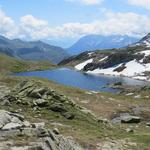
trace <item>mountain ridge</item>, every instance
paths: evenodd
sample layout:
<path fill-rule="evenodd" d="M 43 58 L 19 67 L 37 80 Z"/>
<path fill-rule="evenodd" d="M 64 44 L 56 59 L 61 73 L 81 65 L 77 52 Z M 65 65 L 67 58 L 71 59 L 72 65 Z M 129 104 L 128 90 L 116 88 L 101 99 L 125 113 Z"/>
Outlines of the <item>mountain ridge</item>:
<path fill-rule="evenodd" d="M 56 46 L 51 45 L 43 42 L 41 41 L 24 41 L 20 39 L 15 39 L 11 40 L 3 36 L 0 36 L 0 52 L 3 53 L 7 54 L 7 55 L 11 56 L 25 60 L 43 60 L 52 61 L 53 63 L 57 63 L 65 58 L 67 58 L 69 55 L 63 48 Z"/>
<path fill-rule="evenodd" d="M 138 40 L 138 38 L 130 37 L 126 35 L 123 36 L 119 35 L 113 35 L 107 36 L 97 35 L 91 34 L 93 35 L 87 35 L 81 38 L 74 44 L 69 48 L 66 50 L 72 54 L 77 54 L 81 53 L 85 51 L 95 50 L 102 49 L 106 49 L 119 48 L 124 47 L 133 43 L 136 43 Z"/>

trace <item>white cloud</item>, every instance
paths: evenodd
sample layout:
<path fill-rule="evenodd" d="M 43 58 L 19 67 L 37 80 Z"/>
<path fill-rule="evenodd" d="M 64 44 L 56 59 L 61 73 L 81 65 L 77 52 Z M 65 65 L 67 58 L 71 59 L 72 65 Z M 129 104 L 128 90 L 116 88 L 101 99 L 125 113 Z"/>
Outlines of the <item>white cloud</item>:
<path fill-rule="evenodd" d="M 74 2 L 81 3 L 87 5 L 92 5 L 103 4 L 101 3 L 105 0 L 67 0 L 65 1 Z"/>
<path fill-rule="evenodd" d="M 15 23 L 10 17 L 6 16 L 6 15 L 1 9 L 0 12 L 0 34 L 10 37 L 12 37 L 16 35 L 17 33 L 17 26 L 16 28 Z"/>
<path fill-rule="evenodd" d="M 64 36 L 71 37 L 75 37 L 82 36 L 88 34 L 97 34 L 106 35 L 117 34 L 135 36 L 143 36 L 149 32 L 150 32 L 150 25 L 149 27 L 150 21 L 150 17 L 145 15 L 141 15 L 134 13 L 117 13 L 109 12 L 104 15 L 106 15 L 106 19 L 104 20 L 99 20 L 89 23 L 82 24 L 80 23 L 68 23 L 61 26 L 53 29 L 53 33 L 55 36 L 59 36 L 58 35 L 62 37 Z"/>
<path fill-rule="evenodd" d="M 22 26 L 29 27 L 29 28 L 33 28 L 37 29 L 37 30 L 42 28 L 48 25 L 48 22 L 43 20 L 39 19 L 36 18 L 31 15 L 27 15 L 22 17 L 21 17 L 20 21 L 21 21 Z"/>
<path fill-rule="evenodd" d="M 128 0 L 128 3 L 131 5 L 142 7 L 148 9 L 150 9 L 150 0 Z"/>
<path fill-rule="evenodd" d="M 48 37 L 49 33 L 48 21 L 47 23 L 47 21 L 36 18 L 31 15 L 27 15 L 20 18 L 20 24 L 19 28 L 20 30 L 20 34 L 24 37 L 28 37 L 33 39 L 37 39 L 44 38 Z"/>
<path fill-rule="evenodd" d="M 39 39 L 47 39 L 58 38 L 58 39 L 65 38 L 78 38 L 87 34 L 96 34 L 107 35 L 118 34 L 122 35 L 139 36 L 143 36 L 149 32 L 150 32 L 150 17 L 146 15 L 142 15 L 134 13 L 116 13 L 105 11 L 104 10 L 105 20 L 100 20 L 94 21 L 90 23 L 78 23 L 80 22 L 72 23 L 68 23 L 58 26 L 51 28 L 47 21 L 37 18 L 31 15 L 27 15 L 20 18 L 20 23 L 18 24 L 11 18 L 7 16 L 6 15 L 3 11 L 0 11 L 0 34 L 13 38 L 23 38 L 36 40 Z"/>

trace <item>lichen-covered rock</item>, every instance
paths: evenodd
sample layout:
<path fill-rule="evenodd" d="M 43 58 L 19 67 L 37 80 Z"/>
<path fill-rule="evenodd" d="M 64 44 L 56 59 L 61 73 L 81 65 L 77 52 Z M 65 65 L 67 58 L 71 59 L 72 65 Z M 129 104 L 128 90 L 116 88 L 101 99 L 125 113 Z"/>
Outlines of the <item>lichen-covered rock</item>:
<path fill-rule="evenodd" d="M 0 110 L 0 128 L 1 130 L 5 130 L 18 129 L 22 127 L 23 125 L 22 121 L 24 121 L 24 117 L 18 114 L 9 112 L 4 110 Z"/>
<path fill-rule="evenodd" d="M 41 98 L 42 97 L 40 93 L 36 91 L 31 91 L 33 92 L 29 93 L 29 97 L 34 98 Z"/>
<path fill-rule="evenodd" d="M 127 113 L 124 113 L 120 114 L 120 116 L 113 118 L 112 122 L 115 123 L 140 123 L 141 122 L 141 118 L 140 117 L 131 115 Z"/>
<path fill-rule="evenodd" d="M 18 123 L 10 122 L 11 123 L 7 123 L 7 124 L 3 126 L 2 130 L 8 130 L 19 129 L 24 125 L 22 123 Z"/>
<path fill-rule="evenodd" d="M 33 103 L 38 106 L 40 107 L 44 107 L 48 106 L 48 101 L 47 101 L 43 99 L 38 99 L 33 102 Z"/>
<path fill-rule="evenodd" d="M 121 119 L 121 123 L 140 123 L 141 119 L 140 117 L 134 116 L 123 116 Z"/>
<path fill-rule="evenodd" d="M 67 112 L 67 111 L 64 105 L 60 103 L 55 103 L 50 106 L 50 110 L 55 111 L 53 112 L 58 112 L 62 113 L 63 112 Z"/>
<path fill-rule="evenodd" d="M 72 100 L 65 96 L 42 84 L 42 83 L 30 80 L 28 81 L 23 81 L 16 86 L 7 97 L 8 97 L 14 100 L 10 100 L 10 104 L 12 102 L 22 106 L 23 105 L 31 107 L 34 111 L 43 109 L 47 109 L 48 111 L 52 111 L 58 113 L 67 119 L 74 119 L 75 117 L 75 113 L 72 113 L 80 110 L 79 109 L 79 108 Z M 82 111 L 79 112 L 83 113 Z"/>
<path fill-rule="evenodd" d="M 11 116 L 5 111 L 4 110 L 0 110 L 0 129 L 5 125 L 11 121 Z"/>

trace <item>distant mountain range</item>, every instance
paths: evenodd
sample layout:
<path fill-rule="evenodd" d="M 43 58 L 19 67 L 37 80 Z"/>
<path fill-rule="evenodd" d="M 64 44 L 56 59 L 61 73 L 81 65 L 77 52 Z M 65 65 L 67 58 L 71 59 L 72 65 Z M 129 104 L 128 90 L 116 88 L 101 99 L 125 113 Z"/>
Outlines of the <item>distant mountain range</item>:
<path fill-rule="evenodd" d="M 106 49 L 119 48 L 127 46 L 133 43 L 135 43 L 140 39 L 132 37 L 125 35 L 126 36 L 116 35 L 107 36 L 97 35 L 88 35 L 86 36 L 85 36 L 80 39 L 73 45 L 69 48 L 67 49 L 69 53 L 73 54 L 72 55 L 81 53 L 85 51 L 97 50 L 102 49 Z"/>
<path fill-rule="evenodd" d="M 50 61 L 54 63 L 57 63 L 68 57 L 69 55 L 63 48 L 47 44 L 41 41 L 31 41 L 29 42 L 18 39 L 11 40 L 3 36 L 0 36 L 0 52 L 3 53 L 7 54 L 7 55 L 11 56 L 25 60 L 39 60 L 37 61 L 45 60 Z"/>
<path fill-rule="evenodd" d="M 83 37 L 77 41 L 74 45 L 67 49 L 66 50 L 60 47 L 47 44 L 41 41 L 29 41 L 29 42 L 18 39 L 11 40 L 3 36 L 0 36 L 0 53 L 4 53 L 10 56 L 25 60 L 31 60 L 44 61 L 42 60 L 50 61 L 54 63 L 58 63 L 65 59 L 69 57 L 69 55 L 76 55 L 83 52 L 87 51 L 96 50 L 119 48 L 128 46 L 128 45 L 132 46 L 137 45 L 144 45 L 149 43 L 150 45 L 150 40 L 146 37 L 150 37 L 150 34 L 149 34 L 145 37 L 138 42 L 137 43 L 138 39 L 133 37 L 117 35 L 106 36 L 96 35 L 88 35 Z"/>

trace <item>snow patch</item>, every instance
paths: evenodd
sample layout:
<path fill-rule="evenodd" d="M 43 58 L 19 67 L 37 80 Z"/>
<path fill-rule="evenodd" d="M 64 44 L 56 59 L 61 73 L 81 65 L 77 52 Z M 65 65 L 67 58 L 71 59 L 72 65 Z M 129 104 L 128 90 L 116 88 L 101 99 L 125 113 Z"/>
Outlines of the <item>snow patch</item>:
<path fill-rule="evenodd" d="M 90 59 L 86 61 L 75 66 L 76 69 L 78 70 L 82 70 L 88 63 L 92 63 L 93 61 L 93 59 Z"/>
<path fill-rule="evenodd" d="M 145 56 L 149 56 L 150 54 L 150 50 L 147 50 L 139 52 L 140 54 L 144 54 Z"/>
<path fill-rule="evenodd" d="M 139 77 L 139 79 L 143 79 L 145 78 L 140 76 L 143 75 L 143 72 L 150 71 L 150 64 L 144 64 L 146 65 L 137 62 L 136 60 L 133 60 L 125 64 L 125 68 L 126 67 L 122 72 L 113 71 L 116 69 L 121 66 L 123 65 L 121 64 L 120 64 L 116 66 L 105 69 L 96 69 L 92 71 L 88 71 L 87 73 L 92 74 L 104 74 L 118 76 L 122 76 L 135 77 L 133 78 Z"/>
<path fill-rule="evenodd" d="M 109 57 L 107 56 L 103 58 L 98 61 L 101 62 L 107 59 Z"/>
<path fill-rule="evenodd" d="M 142 51 L 134 54 L 144 54 L 144 58 L 143 58 L 138 62 L 142 63 L 145 57 L 149 56 L 150 54 L 150 50 L 144 50 L 146 51 Z"/>
<path fill-rule="evenodd" d="M 145 76 L 137 76 L 132 78 L 135 78 L 133 79 L 144 80 L 150 80 Z"/>
<path fill-rule="evenodd" d="M 150 47 L 150 42 L 145 40 L 145 41 L 142 42 L 148 47 Z"/>

